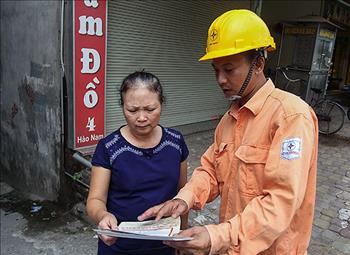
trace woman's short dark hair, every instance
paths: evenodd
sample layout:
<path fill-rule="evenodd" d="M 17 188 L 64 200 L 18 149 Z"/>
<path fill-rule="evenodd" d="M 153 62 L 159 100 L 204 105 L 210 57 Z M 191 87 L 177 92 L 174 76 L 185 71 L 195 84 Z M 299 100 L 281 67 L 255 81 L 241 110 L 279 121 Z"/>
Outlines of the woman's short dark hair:
<path fill-rule="evenodd" d="M 124 98 L 123 98 L 126 92 L 131 88 L 135 88 L 139 86 L 144 86 L 150 90 L 151 91 L 157 93 L 159 101 L 162 105 L 165 100 L 165 98 L 163 94 L 163 89 L 159 79 L 154 75 L 152 73 L 146 72 L 142 70 L 143 71 L 137 71 L 126 76 L 122 82 L 121 86 L 119 90 L 120 98 L 120 105 L 123 106 L 124 104 Z"/>

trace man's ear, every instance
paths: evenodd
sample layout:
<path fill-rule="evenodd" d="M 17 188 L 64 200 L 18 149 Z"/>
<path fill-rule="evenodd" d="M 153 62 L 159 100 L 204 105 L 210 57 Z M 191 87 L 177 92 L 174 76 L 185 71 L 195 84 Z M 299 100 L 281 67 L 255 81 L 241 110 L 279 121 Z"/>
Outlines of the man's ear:
<path fill-rule="evenodd" d="M 255 68 L 255 74 L 258 74 L 263 72 L 264 70 L 265 65 L 266 61 L 265 63 L 265 58 L 261 56 L 259 56 L 256 61 Z"/>

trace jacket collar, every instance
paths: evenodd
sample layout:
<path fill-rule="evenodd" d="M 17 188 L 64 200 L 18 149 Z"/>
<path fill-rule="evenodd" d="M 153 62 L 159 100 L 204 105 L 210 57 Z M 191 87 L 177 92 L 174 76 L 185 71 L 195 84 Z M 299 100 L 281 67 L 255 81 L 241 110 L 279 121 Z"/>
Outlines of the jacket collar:
<path fill-rule="evenodd" d="M 255 116 L 259 114 L 262 109 L 264 104 L 268 97 L 273 91 L 275 87 L 271 79 L 269 78 L 266 82 L 253 96 L 246 104 L 241 107 L 241 109 L 246 108 L 250 110 Z M 237 103 L 236 104 L 232 104 L 230 109 L 229 111 L 229 115 L 230 115 L 236 119 L 237 119 L 237 114 L 240 109 Z"/>

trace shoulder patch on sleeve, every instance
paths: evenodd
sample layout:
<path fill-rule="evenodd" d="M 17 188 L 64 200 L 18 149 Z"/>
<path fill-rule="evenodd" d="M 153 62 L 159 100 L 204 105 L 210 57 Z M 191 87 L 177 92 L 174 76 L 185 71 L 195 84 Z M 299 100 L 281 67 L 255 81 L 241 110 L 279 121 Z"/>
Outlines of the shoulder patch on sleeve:
<path fill-rule="evenodd" d="M 297 137 L 293 138 L 285 139 L 282 143 L 281 154 L 281 158 L 286 160 L 290 160 L 299 158 L 301 157 L 302 149 L 302 142 L 301 138 L 298 138 Z"/>

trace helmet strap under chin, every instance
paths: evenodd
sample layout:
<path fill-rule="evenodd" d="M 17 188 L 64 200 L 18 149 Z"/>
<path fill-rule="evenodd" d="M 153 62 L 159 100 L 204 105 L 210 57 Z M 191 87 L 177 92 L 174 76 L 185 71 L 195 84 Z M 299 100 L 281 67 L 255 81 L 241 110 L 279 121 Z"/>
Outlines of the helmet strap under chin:
<path fill-rule="evenodd" d="M 247 87 L 252 77 L 253 70 L 258 61 L 259 57 L 263 57 L 263 58 L 267 59 L 267 53 L 265 49 L 259 49 L 258 52 L 258 54 L 254 59 L 250 65 L 250 67 L 246 77 L 237 95 L 233 95 L 229 97 L 229 101 L 233 101 L 233 102 L 241 99 L 245 90 Z"/>
<path fill-rule="evenodd" d="M 251 64 L 249 70 L 245 79 L 242 85 L 238 94 L 238 96 L 241 96 L 241 98 L 243 94 L 250 81 L 252 77 L 253 70 L 255 66 L 256 62 L 256 60 L 254 60 Z"/>
<path fill-rule="evenodd" d="M 244 92 L 251 79 L 254 67 L 256 63 L 256 60 L 254 60 L 251 64 L 249 70 L 245 79 L 240 89 L 238 94 L 237 95 L 233 95 L 229 97 L 229 101 L 236 101 L 241 99 Z"/>

